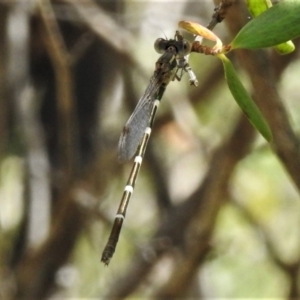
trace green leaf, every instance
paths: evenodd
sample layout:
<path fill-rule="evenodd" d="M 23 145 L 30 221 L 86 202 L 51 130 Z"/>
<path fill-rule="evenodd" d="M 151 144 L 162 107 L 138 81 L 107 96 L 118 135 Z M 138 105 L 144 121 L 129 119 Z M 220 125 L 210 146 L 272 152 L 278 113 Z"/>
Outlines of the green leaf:
<path fill-rule="evenodd" d="M 231 43 L 232 49 L 242 48 L 249 49 L 261 48 L 274 46 L 300 36 L 300 0 L 285 0 L 273 6 L 252 20 L 243 27 Z"/>
<path fill-rule="evenodd" d="M 270 129 L 266 121 L 261 113 L 259 109 L 244 87 L 240 81 L 236 72 L 232 64 L 225 55 L 222 54 L 217 56 L 222 60 L 225 73 L 225 77 L 229 88 L 235 100 L 242 110 L 246 115 L 252 124 L 262 135 L 269 143 L 272 139 L 272 134 Z"/>
<path fill-rule="evenodd" d="M 247 6 L 249 11 L 253 17 L 257 17 L 258 16 L 273 6 L 271 0 L 259 0 L 261 1 L 255 0 L 246 0 Z M 294 51 L 295 47 L 292 41 L 288 41 L 275 46 L 274 45 L 274 49 L 281 55 L 285 55 L 290 53 Z"/>
<path fill-rule="evenodd" d="M 248 9 L 253 17 L 256 17 L 271 7 L 272 7 L 272 2 L 269 0 L 246 0 L 246 2 Z"/>
<path fill-rule="evenodd" d="M 290 53 L 294 51 L 295 50 L 295 46 L 293 42 L 291 41 L 287 41 L 287 42 L 279 44 L 274 47 L 277 52 L 281 55 L 285 55 Z"/>

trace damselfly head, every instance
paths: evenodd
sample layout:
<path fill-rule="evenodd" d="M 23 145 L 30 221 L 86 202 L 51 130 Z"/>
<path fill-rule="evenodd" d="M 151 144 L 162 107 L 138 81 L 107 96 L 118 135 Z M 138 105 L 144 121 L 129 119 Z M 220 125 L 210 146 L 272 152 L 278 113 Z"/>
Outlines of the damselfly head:
<path fill-rule="evenodd" d="M 179 56 L 184 56 L 189 54 L 191 50 L 191 45 L 188 41 L 183 39 L 181 40 L 168 40 L 161 38 L 159 38 L 155 41 L 154 46 L 154 47 L 157 53 L 162 54 L 167 51 L 168 51 L 170 47 L 174 47 L 175 48 L 177 53 L 181 55 Z"/>
<path fill-rule="evenodd" d="M 155 42 L 154 44 L 154 48 L 156 52 L 160 54 L 164 53 L 168 46 L 168 42 L 170 41 L 167 40 L 162 38 L 158 38 Z"/>
<path fill-rule="evenodd" d="M 178 52 L 181 56 L 185 56 L 189 54 L 191 51 L 191 45 L 187 40 L 183 40 L 181 41 L 177 41 L 176 44 Z"/>

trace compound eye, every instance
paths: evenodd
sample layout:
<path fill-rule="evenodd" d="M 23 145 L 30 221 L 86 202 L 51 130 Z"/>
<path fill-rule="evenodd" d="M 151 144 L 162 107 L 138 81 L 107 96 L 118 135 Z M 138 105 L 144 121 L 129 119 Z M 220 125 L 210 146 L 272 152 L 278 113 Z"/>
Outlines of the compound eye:
<path fill-rule="evenodd" d="M 167 41 L 166 40 L 162 38 L 158 38 L 155 42 L 154 44 L 154 48 L 157 53 L 161 54 L 165 52 L 167 44 Z"/>
<path fill-rule="evenodd" d="M 188 41 L 184 40 L 183 42 L 182 40 L 182 44 L 179 50 L 179 52 L 181 55 L 185 55 L 184 56 L 189 54 L 191 50 L 191 45 Z"/>

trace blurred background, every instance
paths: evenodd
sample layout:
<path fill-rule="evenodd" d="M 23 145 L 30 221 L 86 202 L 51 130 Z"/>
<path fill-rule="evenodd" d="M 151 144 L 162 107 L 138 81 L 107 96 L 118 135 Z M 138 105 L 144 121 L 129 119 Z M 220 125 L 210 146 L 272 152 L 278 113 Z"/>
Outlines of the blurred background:
<path fill-rule="evenodd" d="M 229 55 L 239 73 L 240 77 L 267 119 L 273 132 L 274 140 L 270 145 L 255 131 L 240 111 L 226 87 L 221 63 L 217 58 L 194 53 L 190 57 L 190 64 L 199 81 L 199 87 L 190 87 L 187 74 L 179 81 L 170 82 L 164 95 L 115 254 L 107 268 L 99 261 L 107 240 L 132 163 L 119 164 L 117 160 L 117 144 L 124 125 L 147 86 L 159 56 L 152 47 L 157 38 L 173 38 L 180 20 L 195 21 L 205 26 L 210 22 L 216 3 L 210 0 L 162 1 L 45 0 L 1 1 L 0 7 L 0 299 L 202 299 L 214 298 L 299 299 L 300 232 L 300 148 L 297 134 L 300 127 L 299 76 L 299 49 L 287 56 L 279 56 L 273 49 L 250 51 L 239 50 Z M 224 43 L 229 43 L 236 34 L 251 18 L 243 0 L 226 0 L 224 4 L 230 5 L 225 20 L 214 29 Z M 184 33 L 187 39 L 193 40 L 192 36 Z"/>

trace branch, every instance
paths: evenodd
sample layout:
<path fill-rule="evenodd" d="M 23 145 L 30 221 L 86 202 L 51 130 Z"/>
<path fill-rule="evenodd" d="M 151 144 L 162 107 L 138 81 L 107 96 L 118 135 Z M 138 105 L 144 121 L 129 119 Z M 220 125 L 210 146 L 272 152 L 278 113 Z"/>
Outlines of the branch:
<path fill-rule="evenodd" d="M 289 122 L 288 115 L 274 83 L 273 71 L 270 59 L 265 50 L 259 50 L 253 51 L 241 50 L 236 52 L 238 58 L 241 64 L 246 70 L 252 83 L 254 94 L 254 99 L 264 115 L 271 128 L 273 135 L 273 140 L 272 147 L 283 164 L 297 187 L 300 191 L 300 147 L 299 142 Z M 236 35 L 239 30 L 244 26 L 248 15 L 244 2 L 237 1 L 230 11 L 230 16 L 225 20 L 229 28 L 233 35 Z"/>
<path fill-rule="evenodd" d="M 176 246 L 185 249 L 183 258 L 180 264 L 181 268 L 185 263 L 189 267 L 183 272 L 175 272 L 168 285 L 159 293 L 158 297 L 169 295 L 171 298 L 176 294 L 171 291 L 177 281 L 182 280 L 184 284 L 176 289 L 176 293 L 183 294 L 188 287 L 188 283 L 195 272 L 208 249 L 208 244 L 213 230 L 216 217 L 223 203 L 223 195 L 226 190 L 228 181 L 233 170 L 237 162 L 245 156 L 249 149 L 254 135 L 254 130 L 243 116 L 237 125 L 234 132 L 229 140 L 224 142 L 222 146 L 215 151 L 211 160 L 210 167 L 202 184 L 185 202 L 173 208 L 162 222 L 154 235 L 150 244 L 141 251 L 133 255 L 133 259 L 128 270 L 113 283 L 107 298 L 122 298 L 127 296 L 132 293 L 152 269 L 162 256 L 172 252 Z M 186 236 L 192 236 L 186 243 Z M 180 270 L 177 265 L 175 270 Z"/>
<path fill-rule="evenodd" d="M 73 89 L 73 80 L 71 70 L 70 57 L 68 53 L 58 26 L 53 10 L 49 1 L 47 0 L 38 0 L 38 8 L 43 25 L 43 32 L 41 34 L 47 49 L 54 68 L 56 83 L 57 106 L 59 121 L 59 128 L 58 132 L 60 144 L 61 158 L 61 162 L 64 167 L 64 178 L 67 183 L 69 181 L 74 173 L 76 158 L 75 148 L 77 149 L 78 138 L 75 123 L 75 105 Z"/>

